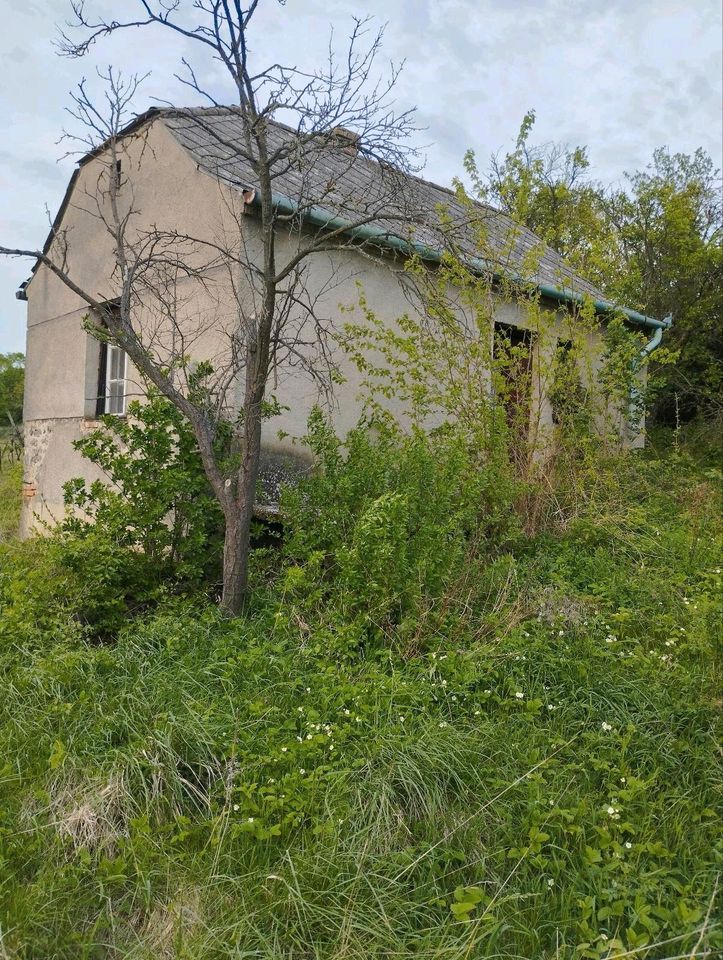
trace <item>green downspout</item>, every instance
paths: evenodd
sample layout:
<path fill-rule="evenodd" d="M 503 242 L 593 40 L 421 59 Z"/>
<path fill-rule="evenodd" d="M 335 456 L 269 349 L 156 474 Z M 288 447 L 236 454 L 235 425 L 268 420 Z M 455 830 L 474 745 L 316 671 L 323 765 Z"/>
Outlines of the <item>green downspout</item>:
<path fill-rule="evenodd" d="M 634 373 L 638 373 L 642 365 L 660 345 L 662 341 L 663 331 L 672 325 L 672 314 L 668 314 L 662 321 L 658 321 L 652 337 L 644 346 L 640 352 L 639 359 L 633 362 L 635 366 Z M 632 419 L 635 414 L 636 409 L 640 392 L 637 386 L 632 384 L 630 394 L 630 415 Z"/>
<path fill-rule="evenodd" d="M 668 314 L 660 323 L 657 327 L 653 336 L 649 342 L 644 346 L 641 352 L 641 358 L 645 359 L 660 346 L 662 339 L 663 331 L 670 328 L 672 324 L 672 314 Z"/>

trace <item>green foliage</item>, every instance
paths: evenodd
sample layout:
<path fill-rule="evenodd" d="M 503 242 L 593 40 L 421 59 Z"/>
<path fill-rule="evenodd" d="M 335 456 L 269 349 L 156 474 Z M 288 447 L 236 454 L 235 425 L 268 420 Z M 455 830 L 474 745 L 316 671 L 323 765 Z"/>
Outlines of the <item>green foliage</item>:
<path fill-rule="evenodd" d="M 677 361 L 664 369 L 662 387 L 656 401 L 657 417 L 670 424 L 678 417 L 687 421 L 699 413 L 719 412 L 723 387 L 723 342 L 720 320 L 723 310 L 723 296 L 720 280 L 722 268 L 723 212 L 720 195 L 720 173 L 711 160 L 700 148 L 691 156 L 658 149 L 648 169 L 628 174 L 628 190 L 609 197 L 610 217 L 619 235 L 622 267 L 610 290 L 623 302 L 659 317 L 672 312 L 675 324 L 665 338 L 670 348 L 677 352 Z"/>
<path fill-rule="evenodd" d="M 126 418 L 107 416 L 101 418 L 103 426 L 74 442 L 74 446 L 92 463 L 101 469 L 108 481 L 96 481 L 89 485 L 82 479 L 72 480 L 65 485 L 66 506 L 72 510 L 62 526 L 63 532 L 82 537 L 100 532 L 118 546 L 142 552 L 149 566 L 159 569 L 161 577 L 198 585 L 217 576 L 222 539 L 222 513 L 205 477 L 197 444 L 191 429 L 178 410 L 165 398 L 153 394 L 144 402 L 130 402 Z M 220 458 L 228 448 L 229 438 L 220 425 L 216 443 Z"/>
<path fill-rule="evenodd" d="M 9 421 L 8 413 L 16 424 L 22 422 L 23 406 L 24 376 L 24 354 L 17 352 L 0 354 L 0 427 L 7 426 Z"/>
<path fill-rule="evenodd" d="M 4 950 L 12 957 L 315 957 L 522 957 L 600 960 L 634 950 L 641 960 L 720 953 L 723 941 L 712 898 L 720 868 L 716 711 L 719 687 L 720 561 L 719 475 L 675 453 L 656 462 L 628 456 L 602 464 L 567 532 L 513 540 L 502 554 L 497 537 L 474 544 L 463 524 L 445 520 L 464 501 L 456 468 L 432 457 L 434 444 L 359 429 L 340 447 L 317 416 L 309 436 L 323 467 L 293 507 L 294 532 L 276 577 L 257 591 L 247 617 L 226 621 L 209 605 L 176 605 L 128 622 L 113 645 L 98 646 L 57 627 L 32 642 L 0 613 L 0 754 L 11 757 L 0 778 L 0 902 Z M 416 640 L 395 610 L 415 608 L 424 593 L 447 616 L 415 615 Z M 447 562 L 433 551 L 463 557 L 467 576 L 446 579 Z M 385 617 L 384 644 L 370 645 L 370 610 Z M 19 552 L 9 576 L 23 582 L 34 559 Z"/>
<path fill-rule="evenodd" d="M 0 465 L 0 542 L 14 538 L 17 534 L 19 524 L 21 499 L 22 465 L 18 463 L 6 463 Z"/>
<path fill-rule="evenodd" d="M 648 169 L 627 173 L 624 188 L 610 188 L 589 178 L 590 164 L 585 147 L 570 148 L 562 144 L 533 145 L 530 141 L 535 119 L 533 111 L 524 117 L 515 149 L 502 158 L 494 157 L 486 174 L 480 173 L 473 153 L 467 154 L 465 166 L 477 199 L 488 200 L 537 233 L 583 275 L 598 285 L 610 300 L 660 318 L 672 313 L 674 325 L 666 335 L 666 350 L 655 352 L 654 363 L 659 387 L 653 412 L 658 420 L 668 424 L 718 412 L 723 384 L 723 344 L 719 319 L 723 311 L 720 279 L 722 266 L 723 212 L 720 196 L 720 172 L 701 148 L 691 155 L 656 150 Z"/>
<path fill-rule="evenodd" d="M 127 418 L 102 417 L 102 426 L 78 440 L 75 445 L 108 479 L 88 484 L 80 478 L 65 483 L 66 517 L 42 539 L 25 544 L 21 550 L 31 559 L 21 579 L 11 577 L 6 585 L 5 630 L 21 633 L 33 642 L 57 631 L 107 641 L 132 617 L 178 595 L 214 592 L 219 578 L 222 531 L 220 508 L 209 490 L 191 431 L 171 403 L 153 395 L 144 403 L 130 403 Z"/>
<path fill-rule="evenodd" d="M 469 151 L 465 158 L 465 169 L 471 181 L 477 199 L 488 202 L 507 213 L 516 222 L 529 228 L 561 254 L 574 269 L 591 281 L 604 287 L 616 270 L 618 253 L 616 238 L 611 232 L 603 186 L 589 179 L 590 163 L 586 147 L 550 143 L 539 146 L 530 143 L 535 121 L 535 112 L 530 110 L 522 120 L 514 151 L 492 157 L 488 171 L 480 173 L 473 151 Z"/>
<path fill-rule="evenodd" d="M 430 435 L 416 429 L 409 434 L 402 433 L 388 418 L 361 424 L 342 443 L 318 411 L 311 417 L 307 442 L 316 457 L 316 474 L 286 492 L 282 505 L 287 529 L 286 553 L 295 564 L 290 582 L 295 598 L 307 593 L 305 602 L 312 610 L 325 597 L 345 624 L 355 622 L 365 640 L 394 637 L 405 642 L 419 634 L 419 618 L 433 613 L 441 630 L 445 609 L 435 610 L 451 586 L 466 571 L 469 555 L 499 551 L 517 532 L 516 516 L 510 507 L 517 489 L 509 474 L 492 464 L 482 465 L 464 433 L 450 429 L 437 431 Z"/>

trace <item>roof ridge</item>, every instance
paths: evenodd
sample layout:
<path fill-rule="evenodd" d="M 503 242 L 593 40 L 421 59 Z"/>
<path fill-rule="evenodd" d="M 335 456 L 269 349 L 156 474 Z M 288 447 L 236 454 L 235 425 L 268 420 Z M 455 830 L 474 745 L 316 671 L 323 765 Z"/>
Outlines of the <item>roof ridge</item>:
<path fill-rule="evenodd" d="M 466 194 L 462 198 L 455 189 L 443 186 L 422 176 L 404 171 L 392 164 L 359 154 L 344 173 L 351 178 L 350 189 L 353 193 L 356 172 L 356 187 L 364 189 L 366 177 L 374 178 L 375 172 L 387 167 L 428 191 L 427 206 L 430 210 L 449 197 L 451 215 L 456 216 L 461 225 L 472 226 L 472 219 L 465 216 L 465 202 L 474 210 L 488 214 L 490 237 L 493 246 L 498 246 L 511 261 L 522 261 L 532 245 L 540 244 L 543 248 L 537 271 L 539 282 L 576 288 L 602 301 L 605 295 L 598 287 L 573 268 L 561 254 L 526 226 L 518 223 L 507 213 Z M 152 107 L 136 116 L 117 134 L 121 137 L 134 132 L 158 118 L 167 121 L 187 119 L 189 125 L 168 123 L 169 131 L 180 147 L 194 158 L 198 165 L 218 177 L 220 163 L 233 165 L 234 157 L 217 157 L 215 175 L 212 169 L 213 151 L 206 142 L 204 151 L 197 137 L 189 136 L 189 129 L 194 115 L 240 119 L 241 108 L 230 106 L 202 106 L 180 107 L 168 105 Z M 43 249 L 47 251 L 61 221 L 80 168 L 106 148 L 104 142 L 80 159 L 52 226 Z M 269 123 L 278 130 L 294 134 L 296 128 L 272 118 Z M 423 235 L 434 227 L 421 221 L 418 225 Z M 333 171 L 334 151 L 329 151 L 330 162 L 324 165 Z M 283 176 L 279 189 L 284 191 Z M 203 131 L 204 124 L 198 124 L 198 130 Z M 511 240 L 513 249 L 506 249 Z M 206 130 L 206 138 L 213 135 Z M 501 247 L 494 239 L 501 240 Z"/>
<path fill-rule="evenodd" d="M 222 106 L 209 106 L 175 107 L 158 108 L 158 114 L 167 116 L 176 115 L 181 117 L 199 113 L 222 116 L 226 111 L 231 115 L 237 115 L 241 112 L 232 105 Z M 406 178 L 435 189 L 455 199 L 459 199 L 456 189 L 450 186 L 446 186 L 417 174 L 401 171 Z M 469 196 L 465 191 L 465 197 L 476 206 L 489 211 L 508 220 L 512 220 L 509 214 L 492 204 Z M 274 126 L 293 134 L 299 133 L 297 129 L 290 125 L 273 118 L 268 121 Z M 358 160 L 377 167 L 382 166 L 381 162 L 373 158 L 360 154 Z M 529 233 L 541 242 L 546 242 L 523 224 L 518 224 L 522 229 Z"/>

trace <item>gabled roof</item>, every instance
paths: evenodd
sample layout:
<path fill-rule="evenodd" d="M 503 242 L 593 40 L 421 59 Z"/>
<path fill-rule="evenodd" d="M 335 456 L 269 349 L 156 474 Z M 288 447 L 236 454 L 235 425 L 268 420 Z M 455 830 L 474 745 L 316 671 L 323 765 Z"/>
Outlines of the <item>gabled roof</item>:
<path fill-rule="evenodd" d="M 361 142 L 359 151 L 341 142 L 336 146 L 312 140 L 301 149 L 297 149 L 274 170 L 273 190 L 278 207 L 324 229 L 369 220 L 362 228 L 351 228 L 348 232 L 382 247 L 420 254 L 424 259 L 439 261 L 443 250 L 451 244 L 477 268 L 511 280 L 521 276 L 538 287 L 543 296 L 564 303 L 578 303 L 590 298 L 601 314 L 619 310 L 634 323 L 659 329 L 668 325 L 667 320 L 658 320 L 608 302 L 597 287 L 573 271 L 562 257 L 532 232 L 489 205 L 462 201 L 453 191 L 367 157 Z M 199 169 L 239 190 L 253 190 L 258 182 L 251 163 L 243 158 L 244 128 L 238 109 L 221 107 L 199 108 L 152 108 L 125 127 L 124 134 L 131 133 L 153 118 L 160 118 L 182 148 L 189 152 Z M 269 150 L 296 145 L 297 132 L 279 122 L 269 124 Z M 77 174 L 76 170 L 43 250 L 47 252 L 64 214 Z M 481 224 L 485 235 L 485 260 L 479 259 L 479 231 Z M 79 161 L 83 165 L 102 150 L 102 146 Z M 529 263 L 535 263 L 534 275 L 529 275 Z"/>
<path fill-rule="evenodd" d="M 483 222 L 489 251 L 499 264 L 519 269 L 532 256 L 538 260 L 537 281 L 549 284 L 561 283 L 596 300 L 604 298 L 602 291 L 572 271 L 561 256 L 528 229 L 514 223 L 512 219 L 489 205 L 478 203 L 472 205 L 475 224 L 470 223 L 471 206 L 462 202 L 452 190 L 381 164 L 364 156 L 363 150 L 355 154 L 343 146 L 315 151 L 276 174 L 273 190 L 301 205 L 321 203 L 336 216 L 345 216 L 351 220 L 363 216 L 380 198 L 380 180 L 387 187 L 392 176 L 396 188 L 403 192 L 407 210 L 414 209 L 413 237 L 418 244 L 434 249 L 444 242 L 445 235 L 453 237 L 463 253 L 471 255 L 478 253 L 476 226 Z M 205 171 L 229 183 L 247 188 L 254 186 L 255 176 L 249 165 L 230 144 L 243 142 L 244 127 L 237 111 L 224 108 L 192 108 L 185 110 L 161 110 L 160 115 L 176 139 Z M 270 150 L 276 149 L 295 137 L 295 131 L 275 121 L 269 128 Z M 375 224 L 392 234 L 407 239 L 408 235 L 398 222 L 379 218 Z M 439 208 L 450 221 L 444 228 L 440 223 Z"/>

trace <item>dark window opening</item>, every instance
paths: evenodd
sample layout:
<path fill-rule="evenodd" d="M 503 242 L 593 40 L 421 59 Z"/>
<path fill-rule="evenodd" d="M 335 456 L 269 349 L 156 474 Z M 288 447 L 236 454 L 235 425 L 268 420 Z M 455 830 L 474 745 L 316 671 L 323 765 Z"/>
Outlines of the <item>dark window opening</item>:
<path fill-rule="evenodd" d="M 502 400 L 510 414 L 516 413 L 524 407 L 529 412 L 531 384 L 533 333 L 527 329 L 507 324 L 495 323 L 493 349 L 494 383 L 496 393 Z"/>
<path fill-rule="evenodd" d="M 583 387 L 579 369 L 572 342 L 567 340 L 559 340 L 556 348 L 551 388 L 548 397 L 551 406 L 553 423 L 557 426 L 569 424 L 583 416 L 586 408 L 586 393 Z"/>
<path fill-rule="evenodd" d="M 495 323 L 493 345 L 493 388 L 496 396 L 503 406 L 510 437 L 510 453 L 514 461 L 523 461 L 525 456 L 525 445 L 529 438 L 532 390 L 532 350 L 535 336 L 530 330 L 510 324 Z"/>
<path fill-rule="evenodd" d="M 560 340 L 557 345 L 554 361 L 553 380 L 549 398 L 552 411 L 552 420 L 555 425 L 559 425 L 565 418 L 569 404 L 571 386 L 574 373 L 574 358 L 572 354 L 572 342 Z"/>

